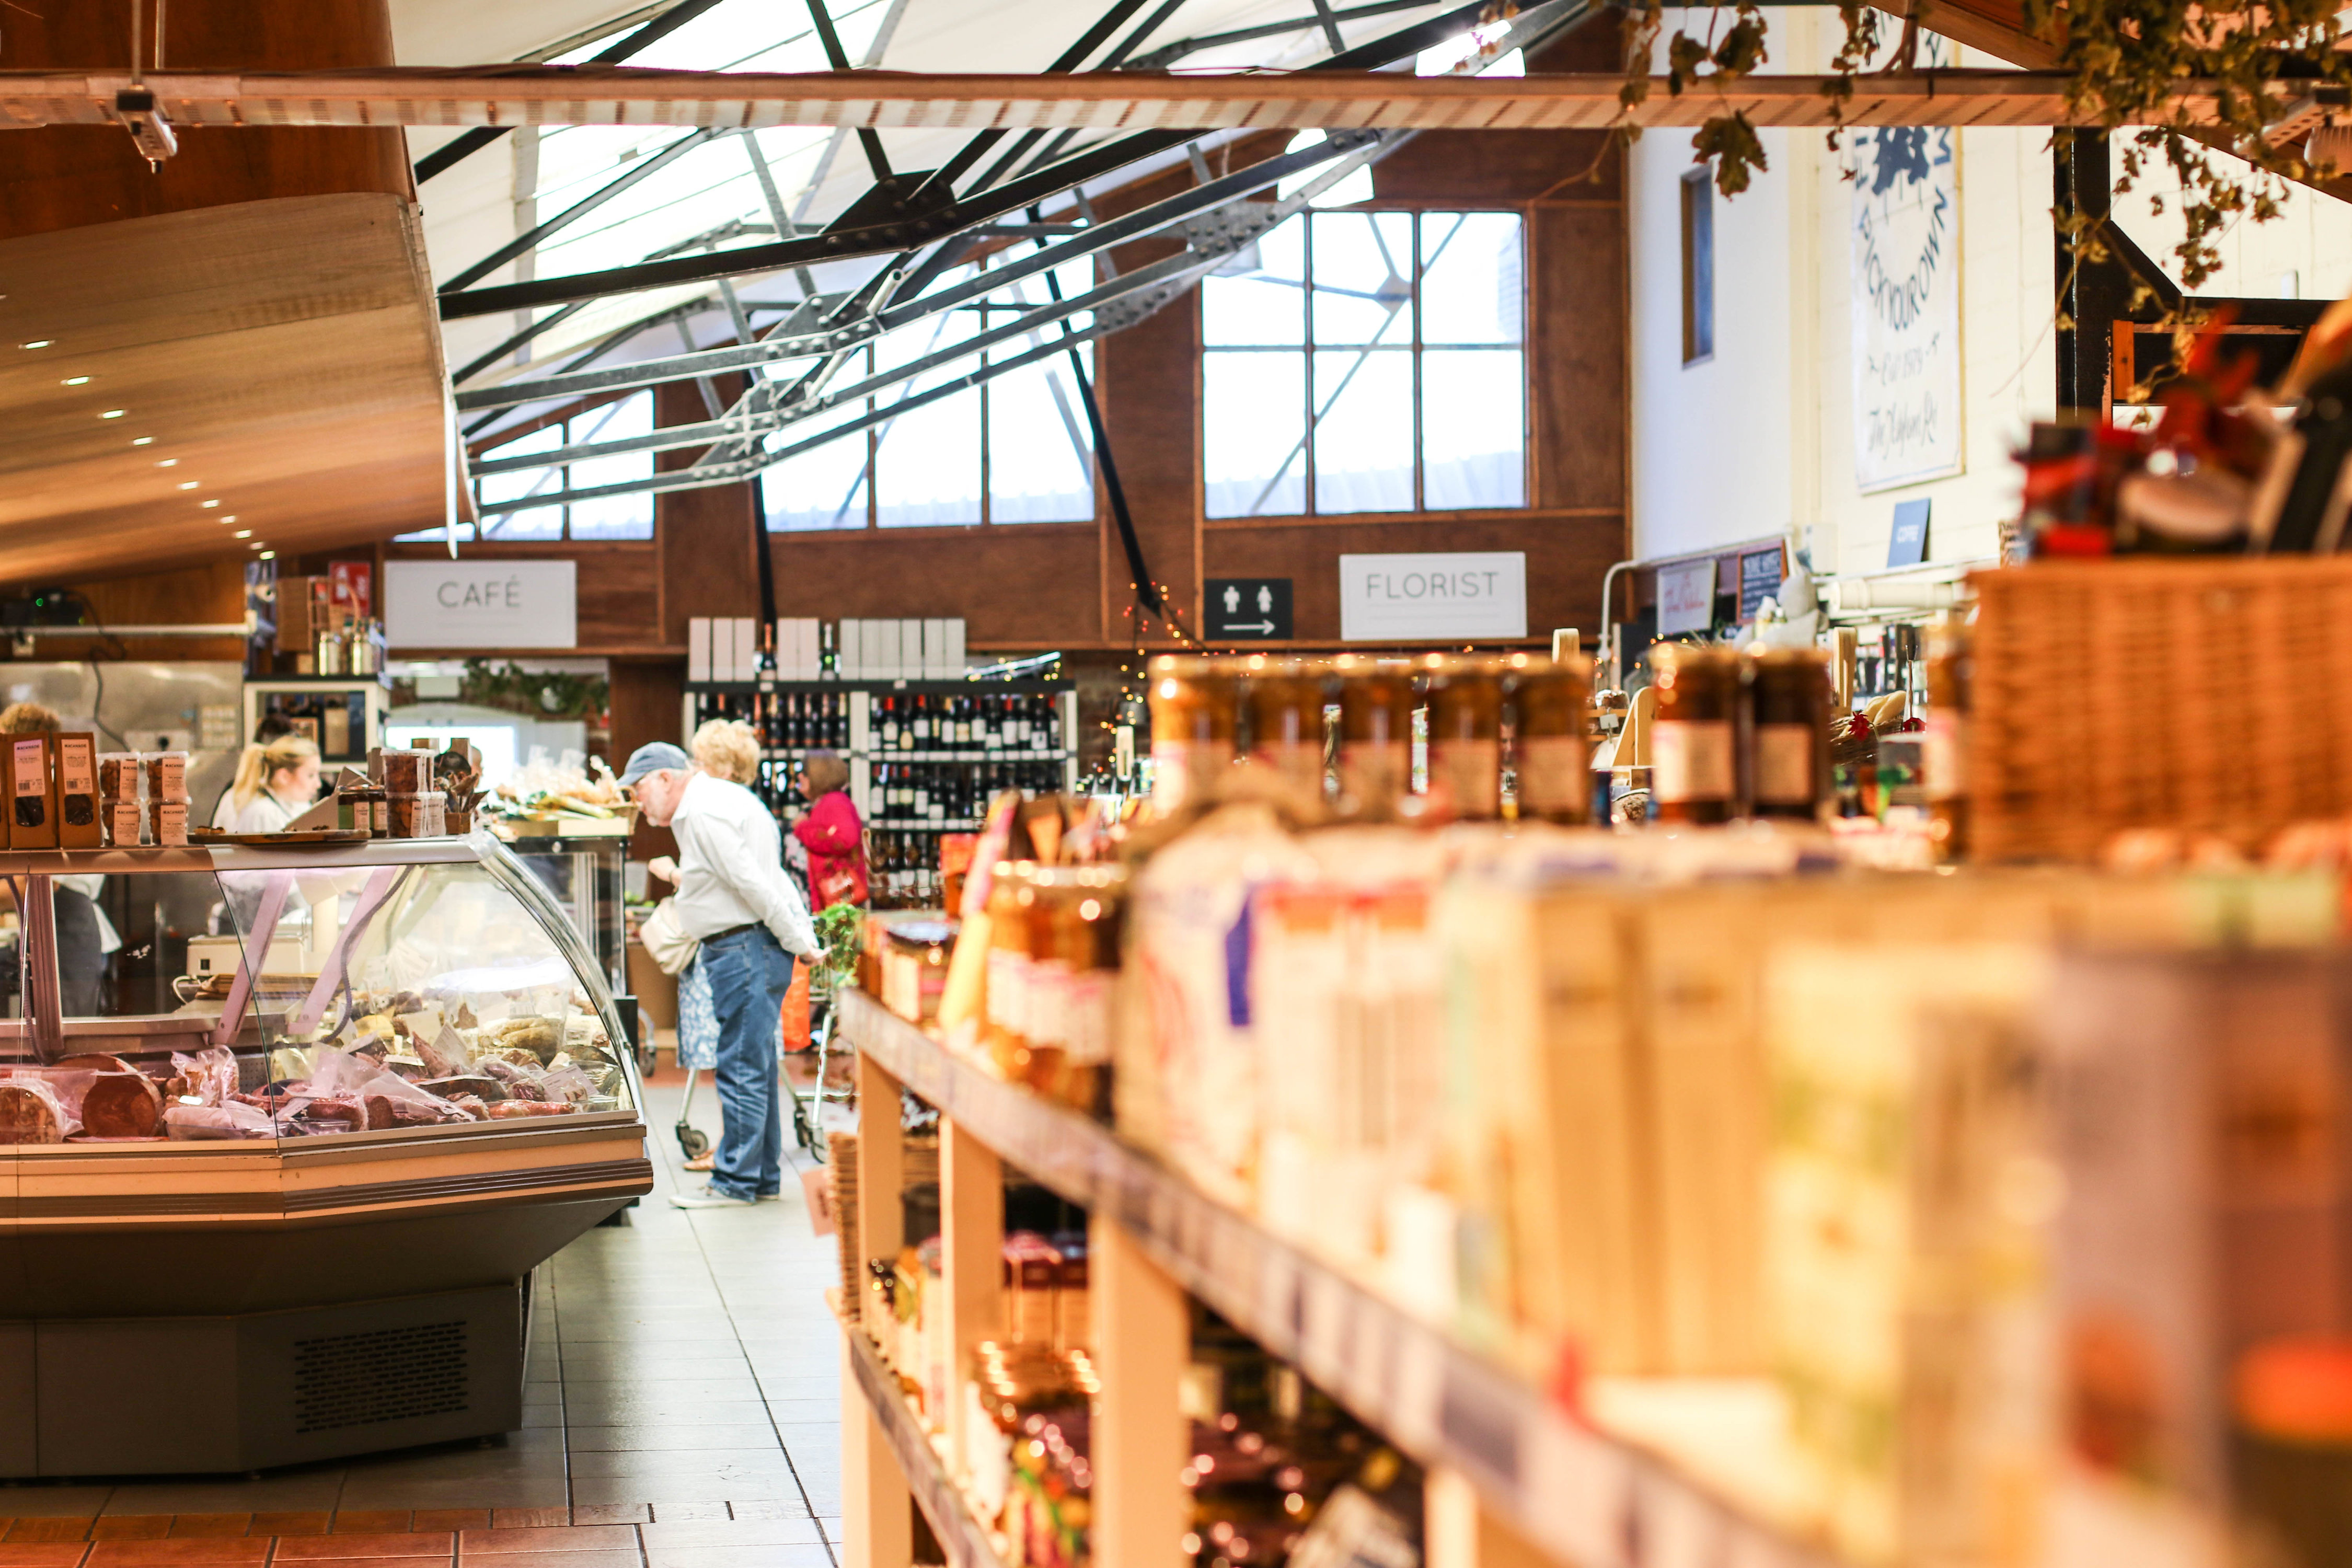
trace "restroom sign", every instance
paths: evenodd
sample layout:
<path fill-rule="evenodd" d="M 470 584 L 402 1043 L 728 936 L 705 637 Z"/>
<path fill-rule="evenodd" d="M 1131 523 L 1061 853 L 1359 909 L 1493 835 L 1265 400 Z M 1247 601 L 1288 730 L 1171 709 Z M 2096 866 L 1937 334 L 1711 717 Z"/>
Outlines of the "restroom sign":
<path fill-rule="evenodd" d="M 1290 578 L 1208 579 L 1204 585 L 1206 638 L 1213 642 L 1288 640 L 1293 637 L 1293 584 Z"/>
<path fill-rule="evenodd" d="M 1526 560 L 1523 552 L 1345 554 L 1340 557 L 1342 639 L 1347 641 L 1516 640 L 1527 637 Z"/>

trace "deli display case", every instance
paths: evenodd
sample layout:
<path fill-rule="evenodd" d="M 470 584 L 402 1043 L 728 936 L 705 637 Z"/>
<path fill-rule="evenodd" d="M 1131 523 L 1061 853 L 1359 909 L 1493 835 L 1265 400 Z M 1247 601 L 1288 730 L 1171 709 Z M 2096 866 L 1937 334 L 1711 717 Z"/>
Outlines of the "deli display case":
<path fill-rule="evenodd" d="M 490 836 L 461 839 L 375 840 L 333 846 L 0 853 L 0 901 L 16 913 L 15 993 L 0 1023 L 0 1478 L 239 1471 L 504 1432 L 520 1426 L 530 1269 L 652 1186 L 640 1089 L 604 967 L 540 881 Z M 203 912 L 205 932 L 103 957 L 76 937 L 75 899 Z M 96 961 L 109 968 L 96 1016 L 62 1015 L 60 971 Z"/>

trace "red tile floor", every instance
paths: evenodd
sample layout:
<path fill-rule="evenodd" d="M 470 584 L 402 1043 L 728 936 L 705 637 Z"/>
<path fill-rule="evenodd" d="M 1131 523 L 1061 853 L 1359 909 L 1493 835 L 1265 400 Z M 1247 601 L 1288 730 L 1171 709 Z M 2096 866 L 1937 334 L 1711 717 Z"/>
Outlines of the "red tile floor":
<path fill-rule="evenodd" d="M 254 1477 L 150 1477 L 0 1484 L 0 1568 L 264 1568 L 316 1563 L 322 1568 L 833 1568 L 839 1542 L 839 1332 L 822 1294 L 838 1274 L 834 1241 L 814 1237 L 795 1179 L 787 1173 L 785 1201 L 740 1209 L 679 1211 L 667 1203 L 671 1192 L 706 1179 L 685 1172 L 674 1132 L 684 1075 L 667 1067 L 647 1085 L 656 1187 L 623 1226 L 595 1228 L 540 1268 L 536 1280 L 522 1429 L 496 1439 L 288 1468 Z M 718 1102 L 706 1076 L 695 1099 L 695 1121 L 716 1135 Z"/>

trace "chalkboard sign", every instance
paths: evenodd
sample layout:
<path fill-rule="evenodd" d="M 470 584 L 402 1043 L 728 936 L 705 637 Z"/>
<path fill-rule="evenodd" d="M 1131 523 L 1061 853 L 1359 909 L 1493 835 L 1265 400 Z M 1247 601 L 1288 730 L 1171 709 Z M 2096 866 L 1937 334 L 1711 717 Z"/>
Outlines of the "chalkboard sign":
<path fill-rule="evenodd" d="M 1739 604 L 1738 617 L 1743 623 L 1752 620 L 1764 599 L 1776 597 L 1783 578 L 1783 551 L 1776 547 L 1742 554 L 1739 558 Z"/>

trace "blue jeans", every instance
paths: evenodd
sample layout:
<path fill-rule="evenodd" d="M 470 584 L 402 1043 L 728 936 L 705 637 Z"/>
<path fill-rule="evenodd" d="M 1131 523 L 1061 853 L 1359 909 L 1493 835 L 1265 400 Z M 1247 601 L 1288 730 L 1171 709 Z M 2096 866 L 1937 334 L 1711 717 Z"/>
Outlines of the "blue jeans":
<path fill-rule="evenodd" d="M 782 1122 L 780 1102 L 778 1050 L 780 1006 L 793 979 L 793 961 L 763 926 L 703 942 L 699 960 L 707 971 L 719 1025 L 716 1079 L 723 1116 L 723 1129 L 713 1172 L 712 1189 L 733 1198 L 751 1198 L 781 1191 Z"/>

